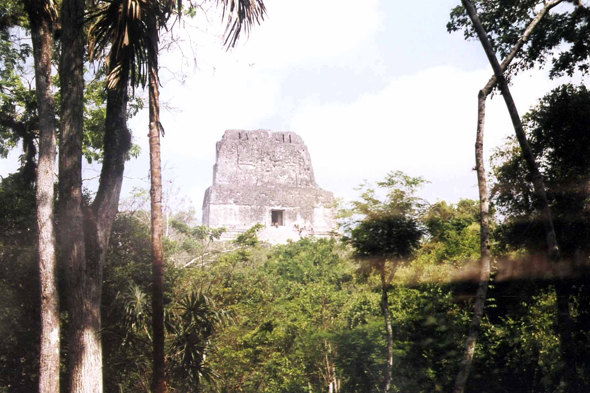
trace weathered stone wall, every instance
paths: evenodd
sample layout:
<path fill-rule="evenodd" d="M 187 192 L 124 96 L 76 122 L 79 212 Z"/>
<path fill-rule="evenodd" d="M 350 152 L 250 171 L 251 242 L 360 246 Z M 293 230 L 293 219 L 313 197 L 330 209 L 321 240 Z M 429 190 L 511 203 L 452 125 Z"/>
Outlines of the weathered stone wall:
<path fill-rule="evenodd" d="M 334 199 L 332 193 L 322 190 L 316 185 L 310 156 L 306 146 L 298 135 L 292 132 L 273 132 L 265 130 L 248 131 L 238 130 L 228 130 L 217 144 L 217 154 L 212 186 L 206 190 L 203 206 L 203 224 L 213 227 L 226 227 L 229 231 L 227 236 L 232 237 L 258 223 L 265 224 L 267 228 L 261 236 L 272 242 L 283 242 L 290 238 L 295 239 L 303 235 L 327 236 L 335 225 L 333 210 Z M 272 226 L 272 211 L 280 211 L 283 219 L 283 226 Z"/>
<path fill-rule="evenodd" d="M 214 173 L 213 185 L 256 186 L 269 186 L 316 187 L 310 156 L 305 145 L 300 137 L 292 132 L 273 132 L 265 130 L 248 131 L 236 130 L 228 130 L 217 144 L 217 155 Z"/>

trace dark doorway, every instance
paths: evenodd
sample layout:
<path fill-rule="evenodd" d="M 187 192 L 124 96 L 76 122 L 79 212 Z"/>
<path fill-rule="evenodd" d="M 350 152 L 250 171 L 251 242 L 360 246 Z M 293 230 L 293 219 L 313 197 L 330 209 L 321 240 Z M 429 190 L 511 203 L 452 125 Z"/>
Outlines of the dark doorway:
<path fill-rule="evenodd" d="M 282 210 L 272 210 L 271 213 L 271 217 L 272 225 L 275 226 L 284 226 L 283 213 L 285 212 Z"/>

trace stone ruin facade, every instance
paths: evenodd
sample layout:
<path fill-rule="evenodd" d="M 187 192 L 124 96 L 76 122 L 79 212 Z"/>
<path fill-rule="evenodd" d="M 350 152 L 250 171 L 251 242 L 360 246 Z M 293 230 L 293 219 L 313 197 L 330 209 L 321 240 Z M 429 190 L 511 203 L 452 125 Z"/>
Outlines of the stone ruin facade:
<path fill-rule="evenodd" d="M 223 237 L 230 240 L 259 222 L 265 226 L 259 237 L 271 243 L 283 243 L 290 239 L 297 240 L 304 236 L 327 237 L 335 227 L 333 194 L 319 188 L 315 181 L 310 155 L 301 137 L 292 132 L 274 132 L 267 130 L 246 131 L 242 130 L 227 130 L 220 141 L 216 145 L 216 162 L 213 169 L 213 185 L 206 190 L 203 205 L 203 225 L 215 228 L 224 227 L 228 230 Z"/>

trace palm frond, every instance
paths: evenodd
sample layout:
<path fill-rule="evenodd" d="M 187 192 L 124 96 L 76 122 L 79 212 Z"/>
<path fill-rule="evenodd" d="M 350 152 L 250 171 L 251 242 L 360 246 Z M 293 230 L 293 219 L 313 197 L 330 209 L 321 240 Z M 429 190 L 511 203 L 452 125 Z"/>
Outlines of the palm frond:
<path fill-rule="evenodd" d="M 88 32 L 89 49 L 91 61 L 108 51 L 106 58 L 109 71 L 107 78 L 107 84 L 110 89 L 121 88 L 128 83 L 132 86 L 145 86 L 147 81 L 149 57 L 155 54 L 154 45 L 154 38 L 148 34 L 147 21 L 149 13 L 160 8 L 157 0 L 106 0 L 98 3 L 96 9 L 89 14 L 87 19 L 93 21 Z"/>
<path fill-rule="evenodd" d="M 228 49 L 235 46 L 243 30 L 248 35 L 254 24 L 260 24 L 264 19 L 266 15 L 266 8 L 262 0 L 217 0 L 217 4 L 221 3 L 223 7 L 222 17 L 227 20 L 224 44 Z"/>

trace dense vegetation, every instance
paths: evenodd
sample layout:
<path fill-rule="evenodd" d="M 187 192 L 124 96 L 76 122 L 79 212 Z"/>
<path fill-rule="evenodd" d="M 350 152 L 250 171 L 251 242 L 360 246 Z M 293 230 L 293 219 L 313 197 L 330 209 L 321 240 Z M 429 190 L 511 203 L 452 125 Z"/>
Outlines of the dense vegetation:
<path fill-rule="evenodd" d="M 373 209 L 402 207 L 411 212 L 399 227 L 405 228 L 412 219 L 422 235 L 412 254 L 392 262 L 387 287 L 349 243 L 334 239 L 308 239 L 272 247 L 256 240 L 256 228 L 233 243 L 211 243 L 203 227 L 194 226 L 189 213 L 177 211 L 166 245 L 167 262 L 165 275 L 166 341 L 170 391 L 184 392 L 328 392 L 365 392 L 380 391 L 386 372 L 388 342 L 381 304 L 382 290 L 386 289 L 393 336 L 393 363 L 390 391 L 409 392 L 448 391 L 452 388 L 471 316 L 471 306 L 476 285 L 473 262 L 478 259 L 479 215 L 476 201 L 463 200 L 455 205 L 440 201 L 429 206 L 393 179 L 404 179 L 400 173 L 393 173 L 380 185 L 392 190 L 382 202 L 368 185 Z M 467 389 L 486 385 L 485 392 L 559 391 L 562 364 L 559 354 L 559 341 L 553 328 L 555 321 L 555 295 L 550 280 L 502 275 L 491 287 L 474 366 Z M 150 304 L 151 264 L 149 228 L 144 211 L 119 213 L 114 225 L 105 270 L 102 308 L 106 391 L 149 391 L 151 368 L 151 311 Z M 34 194 L 18 181 L 18 174 L 3 180 L 0 196 L 5 212 L 1 217 L 2 266 L 0 288 L 4 302 L 0 323 L 1 370 L 0 385 L 4 391 L 33 392 L 37 384 L 38 304 L 35 250 Z M 498 228 L 495 254 L 521 259 L 527 251 L 523 247 L 511 250 L 502 237 L 510 228 L 510 220 Z M 579 321 L 588 318 L 581 291 L 575 294 Z M 579 329 L 580 351 L 587 347 L 586 327 Z M 496 272 L 500 275 L 506 270 L 499 257 Z M 362 198 L 352 209 L 365 206 Z M 357 212 L 356 220 L 368 220 Z"/>
<path fill-rule="evenodd" d="M 174 212 L 162 247 L 162 230 L 159 135 L 164 132 L 159 120 L 158 37 L 171 16 L 182 17 L 183 1 L 161 0 L 62 0 L 0 0 L 0 158 L 22 143 L 21 168 L 0 183 L 0 392 L 134 392 L 430 392 L 434 391 L 531 392 L 589 392 L 590 291 L 587 284 L 590 231 L 589 206 L 590 94 L 585 86 L 563 85 L 548 94 L 521 120 L 507 82 L 518 72 L 551 63 L 550 76 L 588 74 L 588 25 L 590 10 L 579 0 L 464 0 L 452 11 L 448 31 L 463 31 L 466 38 L 479 37 L 495 74 L 479 93 L 476 162 L 480 201 L 427 203 L 415 194 L 425 180 L 392 171 L 381 183 L 362 185 L 360 199 L 340 208 L 340 229 L 331 239 L 306 239 L 272 247 L 257 239 L 258 225 L 229 242 L 218 242 L 223 230 L 195 226 L 193 212 Z M 142 107 L 133 90 L 149 82 L 152 211 L 117 211 L 125 161 L 137 153 L 125 121 Z M 504 97 L 517 135 L 493 155 L 490 188 L 485 177 L 483 138 L 486 99 L 497 87 Z M 263 1 L 217 0 L 227 24 L 225 43 L 228 47 L 267 15 Z M 99 189 L 93 197 L 82 190 L 81 158 L 102 163 Z M 60 142 L 58 179 L 55 183 L 56 138 Z M 183 8 L 192 16 L 201 5 L 188 1 Z M 28 31 L 31 43 L 16 38 L 14 31 Z M 29 82 L 31 63 L 35 73 L 35 89 Z M 97 62 L 92 73 L 85 66 Z"/>

